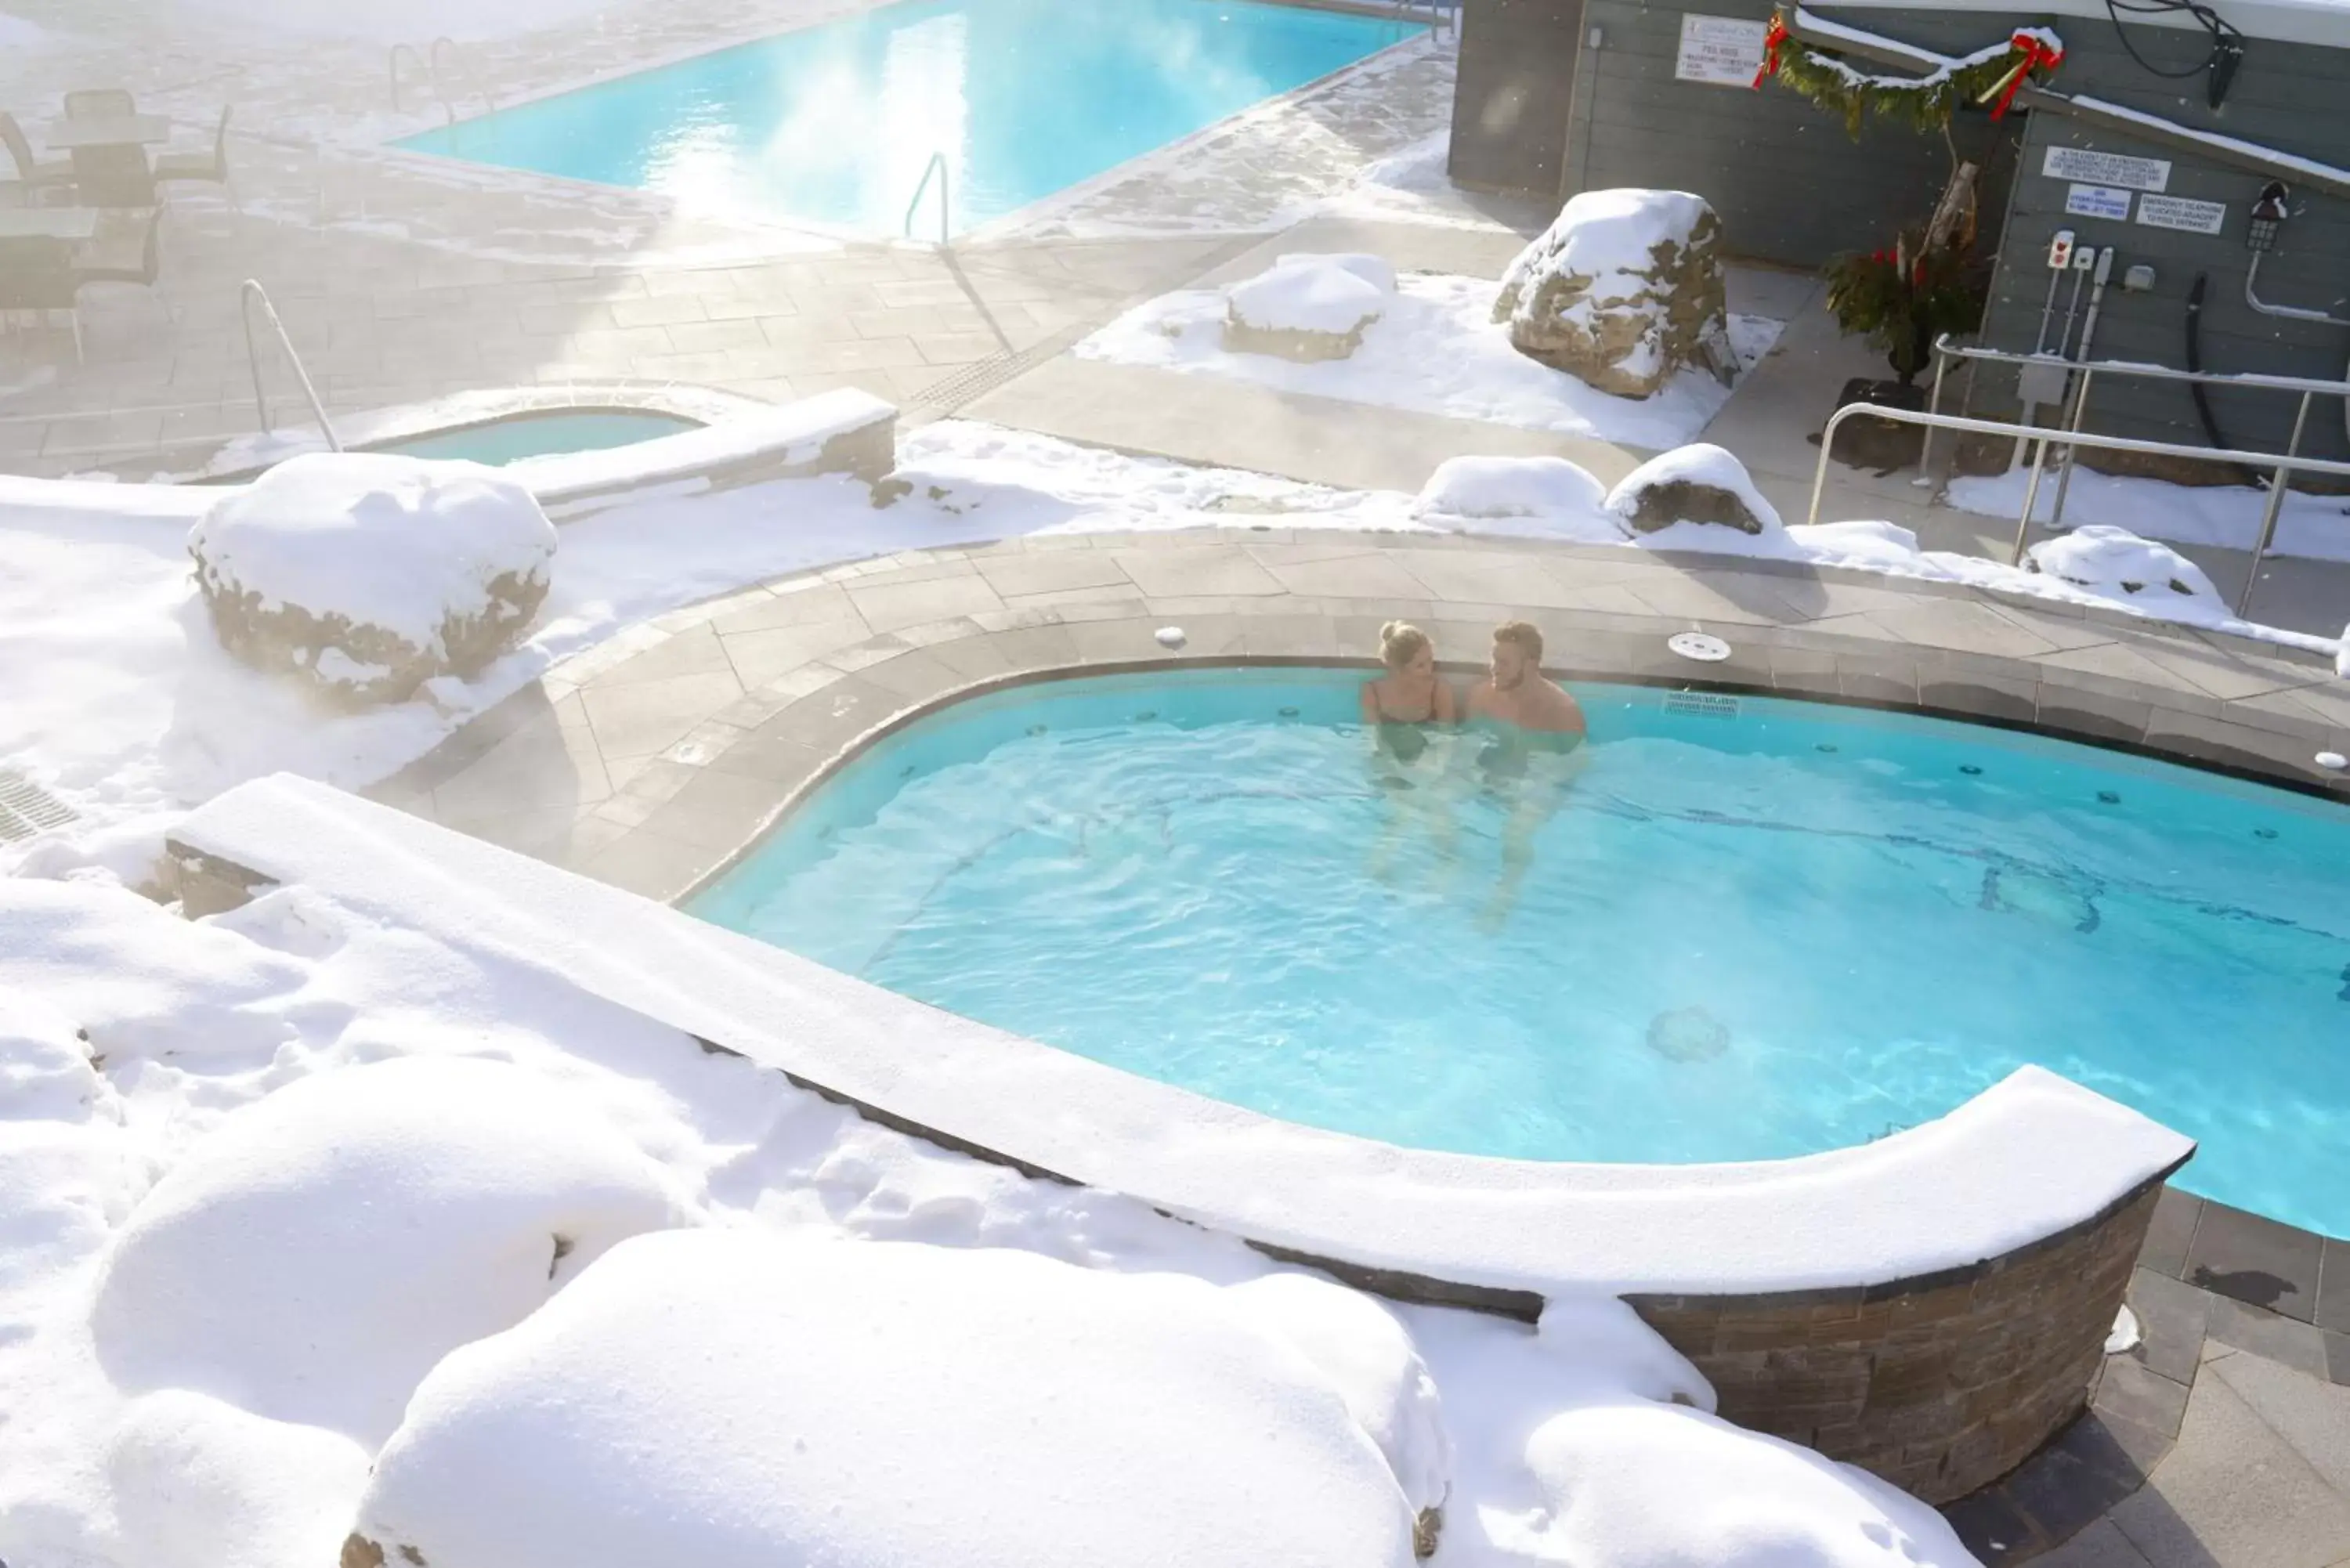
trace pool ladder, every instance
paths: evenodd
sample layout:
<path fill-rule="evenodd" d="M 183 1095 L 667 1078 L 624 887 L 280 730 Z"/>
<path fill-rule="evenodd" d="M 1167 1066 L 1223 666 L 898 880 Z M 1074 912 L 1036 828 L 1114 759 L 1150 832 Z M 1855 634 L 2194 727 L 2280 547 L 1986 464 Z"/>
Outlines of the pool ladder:
<path fill-rule="evenodd" d="M 942 150 L 931 155 L 907 210 L 903 226 L 903 236 L 911 238 L 916 215 L 934 173 L 939 181 L 939 248 L 946 248 L 950 242 L 950 175 Z"/>
<path fill-rule="evenodd" d="M 271 429 L 254 330 L 252 307 L 257 301 L 292 368 L 330 450 L 339 452 L 345 450 L 327 414 L 312 381 L 263 286 L 256 279 L 247 278 L 241 286 L 240 307 L 261 431 L 267 435 Z"/>
<path fill-rule="evenodd" d="M 406 42 L 392 44 L 388 54 L 388 71 L 391 108 L 396 114 L 401 109 L 399 67 L 403 52 L 423 71 L 449 124 L 455 125 L 459 111 L 451 84 L 469 88 L 483 102 L 484 113 L 495 113 L 495 100 L 469 58 L 452 37 L 437 36 L 423 51 Z M 443 72 L 444 57 L 451 68 Z"/>

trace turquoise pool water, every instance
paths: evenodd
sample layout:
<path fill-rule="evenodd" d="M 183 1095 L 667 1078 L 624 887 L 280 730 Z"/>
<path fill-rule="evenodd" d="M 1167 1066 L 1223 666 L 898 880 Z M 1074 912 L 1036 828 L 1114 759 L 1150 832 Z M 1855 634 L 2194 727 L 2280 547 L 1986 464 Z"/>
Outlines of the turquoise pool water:
<path fill-rule="evenodd" d="M 1939 1115 L 2027 1061 L 2058 1071 L 2201 1139 L 2184 1186 L 2299 1226 L 2350 1236 L 2350 812 L 2336 805 L 2127 756 L 2009 732 L 1853 709 L 1743 698 L 1728 717 L 1645 687 L 1577 686 L 1593 737 L 1571 781 L 1491 767 L 1476 735 L 1442 736 L 1412 764 L 1375 762 L 1347 673 L 1204 671 L 1030 685 L 941 711 L 861 755 L 694 907 L 695 913 L 916 997 L 1123 1068 L 1289 1119 L 1413 1146 L 1543 1159 L 1691 1161 L 1785 1157 L 1861 1142 Z M 1497 898 L 1512 836 L 1527 849 L 1514 902 Z"/>
<path fill-rule="evenodd" d="M 436 459 L 463 459 L 500 466 L 527 457 L 608 449 L 700 428 L 700 421 L 662 413 L 628 410 L 562 410 L 514 416 L 372 446 L 369 450 Z"/>
<path fill-rule="evenodd" d="M 956 233 L 990 221 L 1419 33 L 1421 27 L 1380 18 L 1237 0 L 904 0 L 823 24 L 525 104 L 401 140 L 410 149 L 599 183 L 654 190 L 705 206 L 897 235 L 932 152 L 946 156 Z M 935 195 L 926 197 L 916 234 L 936 234 Z"/>

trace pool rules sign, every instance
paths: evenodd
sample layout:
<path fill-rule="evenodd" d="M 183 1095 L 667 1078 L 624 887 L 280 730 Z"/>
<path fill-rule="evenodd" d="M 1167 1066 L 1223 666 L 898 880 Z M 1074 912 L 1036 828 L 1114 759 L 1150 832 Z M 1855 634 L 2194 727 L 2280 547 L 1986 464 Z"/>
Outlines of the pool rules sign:
<path fill-rule="evenodd" d="M 1752 89 L 1763 61 L 1767 23 L 1684 12 L 1674 74 L 1679 80 Z"/>

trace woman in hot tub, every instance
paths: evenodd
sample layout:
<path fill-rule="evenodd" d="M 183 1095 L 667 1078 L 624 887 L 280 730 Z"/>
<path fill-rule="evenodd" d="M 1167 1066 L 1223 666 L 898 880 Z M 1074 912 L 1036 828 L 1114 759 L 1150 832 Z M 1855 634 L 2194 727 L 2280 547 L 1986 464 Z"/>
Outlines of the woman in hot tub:
<path fill-rule="evenodd" d="M 1409 819 L 1419 819 L 1425 825 L 1444 867 L 1453 862 L 1453 823 L 1450 798 L 1440 787 L 1444 747 L 1430 755 L 1432 742 L 1460 721 L 1455 692 L 1437 670 L 1432 641 L 1422 629 L 1399 620 L 1387 623 L 1379 633 L 1379 657 L 1385 671 L 1360 687 L 1361 720 L 1374 741 L 1374 780 L 1383 789 L 1392 793 L 1393 806 L 1372 848 L 1369 869 L 1374 877 L 1387 877 Z"/>

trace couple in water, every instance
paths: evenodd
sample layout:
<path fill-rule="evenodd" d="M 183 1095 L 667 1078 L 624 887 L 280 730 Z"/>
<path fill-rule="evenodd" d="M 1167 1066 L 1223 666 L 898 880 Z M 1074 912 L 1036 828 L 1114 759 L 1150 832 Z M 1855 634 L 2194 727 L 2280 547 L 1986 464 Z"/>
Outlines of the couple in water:
<path fill-rule="evenodd" d="M 1586 732 L 1585 717 L 1575 699 L 1539 672 L 1544 642 L 1537 628 L 1519 620 L 1495 628 L 1487 673 L 1459 695 L 1437 670 L 1432 640 L 1419 628 L 1393 620 L 1381 628 L 1379 653 L 1384 673 L 1361 687 L 1362 720 L 1376 738 L 1382 785 L 1394 793 L 1397 808 L 1373 851 L 1372 874 L 1384 877 L 1409 820 L 1418 819 L 1427 829 L 1448 869 L 1454 862 L 1451 747 L 1434 744 L 1445 731 L 1464 724 L 1483 733 L 1474 760 L 1488 792 L 1506 802 L 1501 877 L 1481 922 L 1492 929 L 1505 922 L 1531 859 L 1535 835 L 1558 807 L 1583 759 L 1578 753 Z"/>

